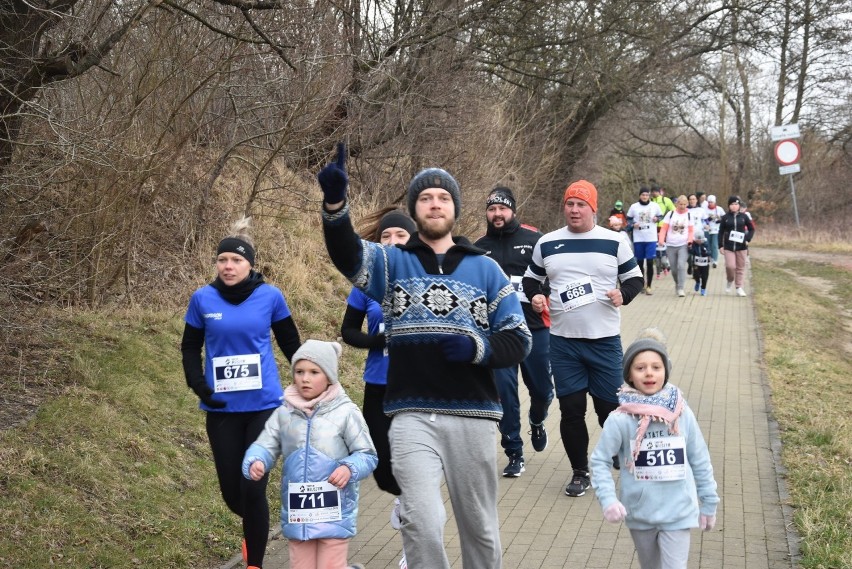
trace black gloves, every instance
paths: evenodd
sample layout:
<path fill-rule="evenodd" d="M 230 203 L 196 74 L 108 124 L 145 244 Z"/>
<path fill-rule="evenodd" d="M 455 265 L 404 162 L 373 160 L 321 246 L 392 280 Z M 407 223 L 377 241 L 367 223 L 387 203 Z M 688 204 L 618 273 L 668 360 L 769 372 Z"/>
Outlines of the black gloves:
<path fill-rule="evenodd" d="M 317 178 L 322 190 L 325 204 L 337 204 L 345 200 L 348 183 L 348 176 L 345 169 L 346 153 L 345 143 L 340 142 L 337 147 L 337 158 L 336 162 L 327 164 L 318 174 Z"/>
<path fill-rule="evenodd" d="M 449 362 L 466 363 L 472 362 L 475 354 L 475 343 L 473 339 L 468 336 L 457 334 L 445 335 L 440 338 L 439 343 L 443 351 L 446 358 Z"/>
<path fill-rule="evenodd" d="M 209 407 L 215 409 L 221 409 L 225 407 L 227 403 L 213 399 L 214 391 L 203 381 L 195 382 L 189 385 L 203 403 Z"/>

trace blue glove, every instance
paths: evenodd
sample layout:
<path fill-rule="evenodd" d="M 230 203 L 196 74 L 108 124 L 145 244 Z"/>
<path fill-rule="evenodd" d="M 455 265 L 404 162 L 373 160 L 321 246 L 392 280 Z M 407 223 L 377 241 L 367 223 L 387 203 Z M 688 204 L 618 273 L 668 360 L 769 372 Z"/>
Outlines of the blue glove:
<path fill-rule="evenodd" d="M 337 147 L 337 161 L 328 164 L 318 173 L 317 178 L 322 190 L 324 197 L 324 202 L 328 204 L 336 204 L 344 201 L 346 196 L 346 191 L 348 184 L 348 176 L 345 169 L 346 155 L 346 150 L 345 143 L 340 142 Z"/>
<path fill-rule="evenodd" d="M 473 339 L 467 336 L 459 334 L 444 335 L 440 338 L 439 343 L 447 360 L 451 362 L 468 363 L 472 362 L 475 354 L 475 343 Z"/>

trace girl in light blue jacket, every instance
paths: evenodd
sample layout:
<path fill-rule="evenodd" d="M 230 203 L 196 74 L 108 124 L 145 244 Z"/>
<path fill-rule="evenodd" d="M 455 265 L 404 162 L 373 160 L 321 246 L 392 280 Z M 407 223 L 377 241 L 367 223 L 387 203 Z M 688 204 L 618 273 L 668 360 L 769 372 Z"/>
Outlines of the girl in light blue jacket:
<path fill-rule="evenodd" d="M 358 507 L 359 481 L 367 477 L 376 467 L 378 460 L 373 442 L 361 411 L 348 397 L 338 380 L 338 361 L 342 349 L 339 343 L 307 340 L 292 357 L 294 384 L 284 389 L 284 404 L 269 418 L 262 433 L 246 452 L 242 466 L 243 476 L 253 480 L 259 480 L 273 467 L 279 455 L 283 457 L 281 509 L 282 529 L 290 550 L 291 568 L 340 569 L 347 567 L 348 542 L 355 535 Z"/>
<path fill-rule="evenodd" d="M 623 361 L 625 385 L 618 391 L 619 407 L 607 418 L 599 441 L 590 459 L 591 481 L 607 521 L 613 523 L 625 521 L 635 545 L 642 569 L 686 569 L 690 543 L 690 529 L 697 527 L 709 532 L 715 525 L 718 496 L 708 449 L 695 417 L 678 388 L 668 383 L 671 366 L 662 334 L 657 330 L 648 328 L 625 351 Z M 611 469 L 616 454 L 627 470 L 622 470 L 620 495 L 617 496 Z"/>

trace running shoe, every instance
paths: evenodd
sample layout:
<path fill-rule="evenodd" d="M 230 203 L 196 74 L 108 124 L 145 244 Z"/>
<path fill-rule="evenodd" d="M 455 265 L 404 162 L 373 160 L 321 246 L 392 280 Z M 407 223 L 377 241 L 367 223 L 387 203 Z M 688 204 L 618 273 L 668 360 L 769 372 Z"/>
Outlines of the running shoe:
<path fill-rule="evenodd" d="M 579 497 L 584 495 L 586 491 L 590 486 L 590 479 L 588 471 L 574 469 L 571 481 L 570 481 L 565 488 L 565 495 L 572 497 Z"/>
<path fill-rule="evenodd" d="M 547 433 L 543 424 L 543 423 L 537 425 L 530 423 L 531 430 L 529 432 L 534 450 L 538 452 L 542 452 L 546 449 L 548 442 Z"/>
<path fill-rule="evenodd" d="M 503 477 L 520 477 L 521 473 L 525 471 L 524 461 L 523 456 L 515 456 L 513 457 L 509 457 L 509 464 L 504 468 L 503 473 Z"/>

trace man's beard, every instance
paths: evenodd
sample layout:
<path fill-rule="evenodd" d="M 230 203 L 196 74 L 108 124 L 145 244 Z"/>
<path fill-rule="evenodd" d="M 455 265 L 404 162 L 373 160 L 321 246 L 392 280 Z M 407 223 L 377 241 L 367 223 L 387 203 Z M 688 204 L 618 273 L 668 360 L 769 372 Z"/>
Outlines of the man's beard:
<path fill-rule="evenodd" d="M 453 218 L 448 219 L 444 218 L 437 225 L 434 221 L 428 228 L 419 217 L 416 221 L 419 235 L 434 241 L 441 239 L 451 232 L 454 227 L 455 221 Z"/>

